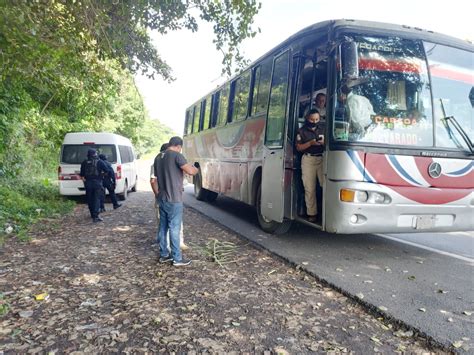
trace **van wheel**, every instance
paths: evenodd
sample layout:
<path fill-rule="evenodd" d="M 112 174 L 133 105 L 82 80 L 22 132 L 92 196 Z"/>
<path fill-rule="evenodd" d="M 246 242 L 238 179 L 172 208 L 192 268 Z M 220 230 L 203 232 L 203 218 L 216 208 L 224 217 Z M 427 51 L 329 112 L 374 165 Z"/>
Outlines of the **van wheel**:
<path fill-rule="evenodd" d="M 128 185 L 127 180 L 124 185 L 124 190 L 122 194 L 120 194 L 120 199 L 122 200 L 126 200 L 128 197 Z"/>
<path fill-rule="evenodd" d="M 202 201 L 206 200 L 206 198 L 208 194 L 208 190 L 204 189 L 202 186 L 202 179 L 201 174 L 199 171 L 194 177 L 194 193 L 197 200 Z"/>
<path fill-rule="evenodd" d="M 136 181 L 134 186 L 133 186 L 131 190 L 132 192 L 136 192 L 137 190 L 138 181 L 138 177 L 136 177 Z"/>
<path fill-rule="evenodd" d="M 283 234 L 287 232 L 290 228 L 292 224 L 291 220 L 284 219 L 282 223 L 270 220 L 263 216 L 261 212 L 261 185 L 259 185 L 257 192 L 257 205 L 256 203 L 258 221 L 261 228 L 264 231 L 271 234 Z"/>
<path fill-rule="evenodd" d="M 213 191 L 207 190 L 207 194 L 206 199 L 208 202 L 213 202 L 217 199 L 218 195 L 219 194 Z"/>

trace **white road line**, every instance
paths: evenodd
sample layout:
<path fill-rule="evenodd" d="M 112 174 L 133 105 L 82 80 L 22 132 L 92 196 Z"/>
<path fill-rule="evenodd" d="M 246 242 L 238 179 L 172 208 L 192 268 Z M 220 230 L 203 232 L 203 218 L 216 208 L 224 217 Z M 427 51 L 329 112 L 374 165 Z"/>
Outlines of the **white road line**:
<path fill-rule="evenodd" d="M 445 255 L 451 257 L 468 262 L 474 265 L 474 259 L 467 257 L 444 251 L 430 247 L 419 244 L 394 237 L 382 234 L 375 234 L 378 236 L 395 241 L 416 247 L 437 253 L 443 255 Z"/>

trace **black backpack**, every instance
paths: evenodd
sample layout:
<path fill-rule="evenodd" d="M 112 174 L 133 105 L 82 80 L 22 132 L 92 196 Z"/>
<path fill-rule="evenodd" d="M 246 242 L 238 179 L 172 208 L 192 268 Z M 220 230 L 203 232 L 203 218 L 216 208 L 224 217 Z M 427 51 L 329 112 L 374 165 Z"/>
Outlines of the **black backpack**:
<path fill-rule="evenodd" d="M 95 178 L 99 177 L 99 172 L 97 166 L 98 159 L 89 159 L 91 160 L 87 160 L 84 167 L 84 175 L 86 179 L 89 178 Z"/>

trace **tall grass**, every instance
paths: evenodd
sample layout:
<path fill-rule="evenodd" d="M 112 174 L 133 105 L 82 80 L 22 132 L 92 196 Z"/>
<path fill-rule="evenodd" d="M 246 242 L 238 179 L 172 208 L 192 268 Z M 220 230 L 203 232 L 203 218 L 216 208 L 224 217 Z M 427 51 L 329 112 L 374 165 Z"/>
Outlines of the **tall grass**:
<path fill-rule="evenodd" d="M 4 242 L 6 237 L 13 236 L 17 237 L 21 240 L 28 240 L 28 233 L 35 222 L 42 218 L 58 217 L 71 211 L 76 203 L 72 202 L 59 195 L 57 183 L 49 177 L 35 178 L 29 178 L 24 177 L 15 179 L 0 179 L 0 244 Z"/>

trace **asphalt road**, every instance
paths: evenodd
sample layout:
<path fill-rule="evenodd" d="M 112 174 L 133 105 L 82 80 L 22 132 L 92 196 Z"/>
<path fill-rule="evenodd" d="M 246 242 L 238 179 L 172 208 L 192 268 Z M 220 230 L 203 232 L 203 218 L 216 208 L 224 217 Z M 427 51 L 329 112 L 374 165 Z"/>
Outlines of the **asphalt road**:
<path fill-rule="evenodd" d="M 185 187 L 185 204 L 222 224 L 273 253 L 306 270 L 318 278 L 369 307 L 377 308 L 388 317 L 396 319 L 447 346 L 461 340 L 474 350 L 474 264 L 473 253 L 474 233 L 467 233 L 403 235 L 336 235 L 323 232 L 301 224 L 295 223 L 288 234 L 281 236 L 268 235 L 259 229 L 254 209 L 248 205 L 220 196 L 213 204 L 197 201 L 193 195 L 193 186 L 189 185 Z"/>

